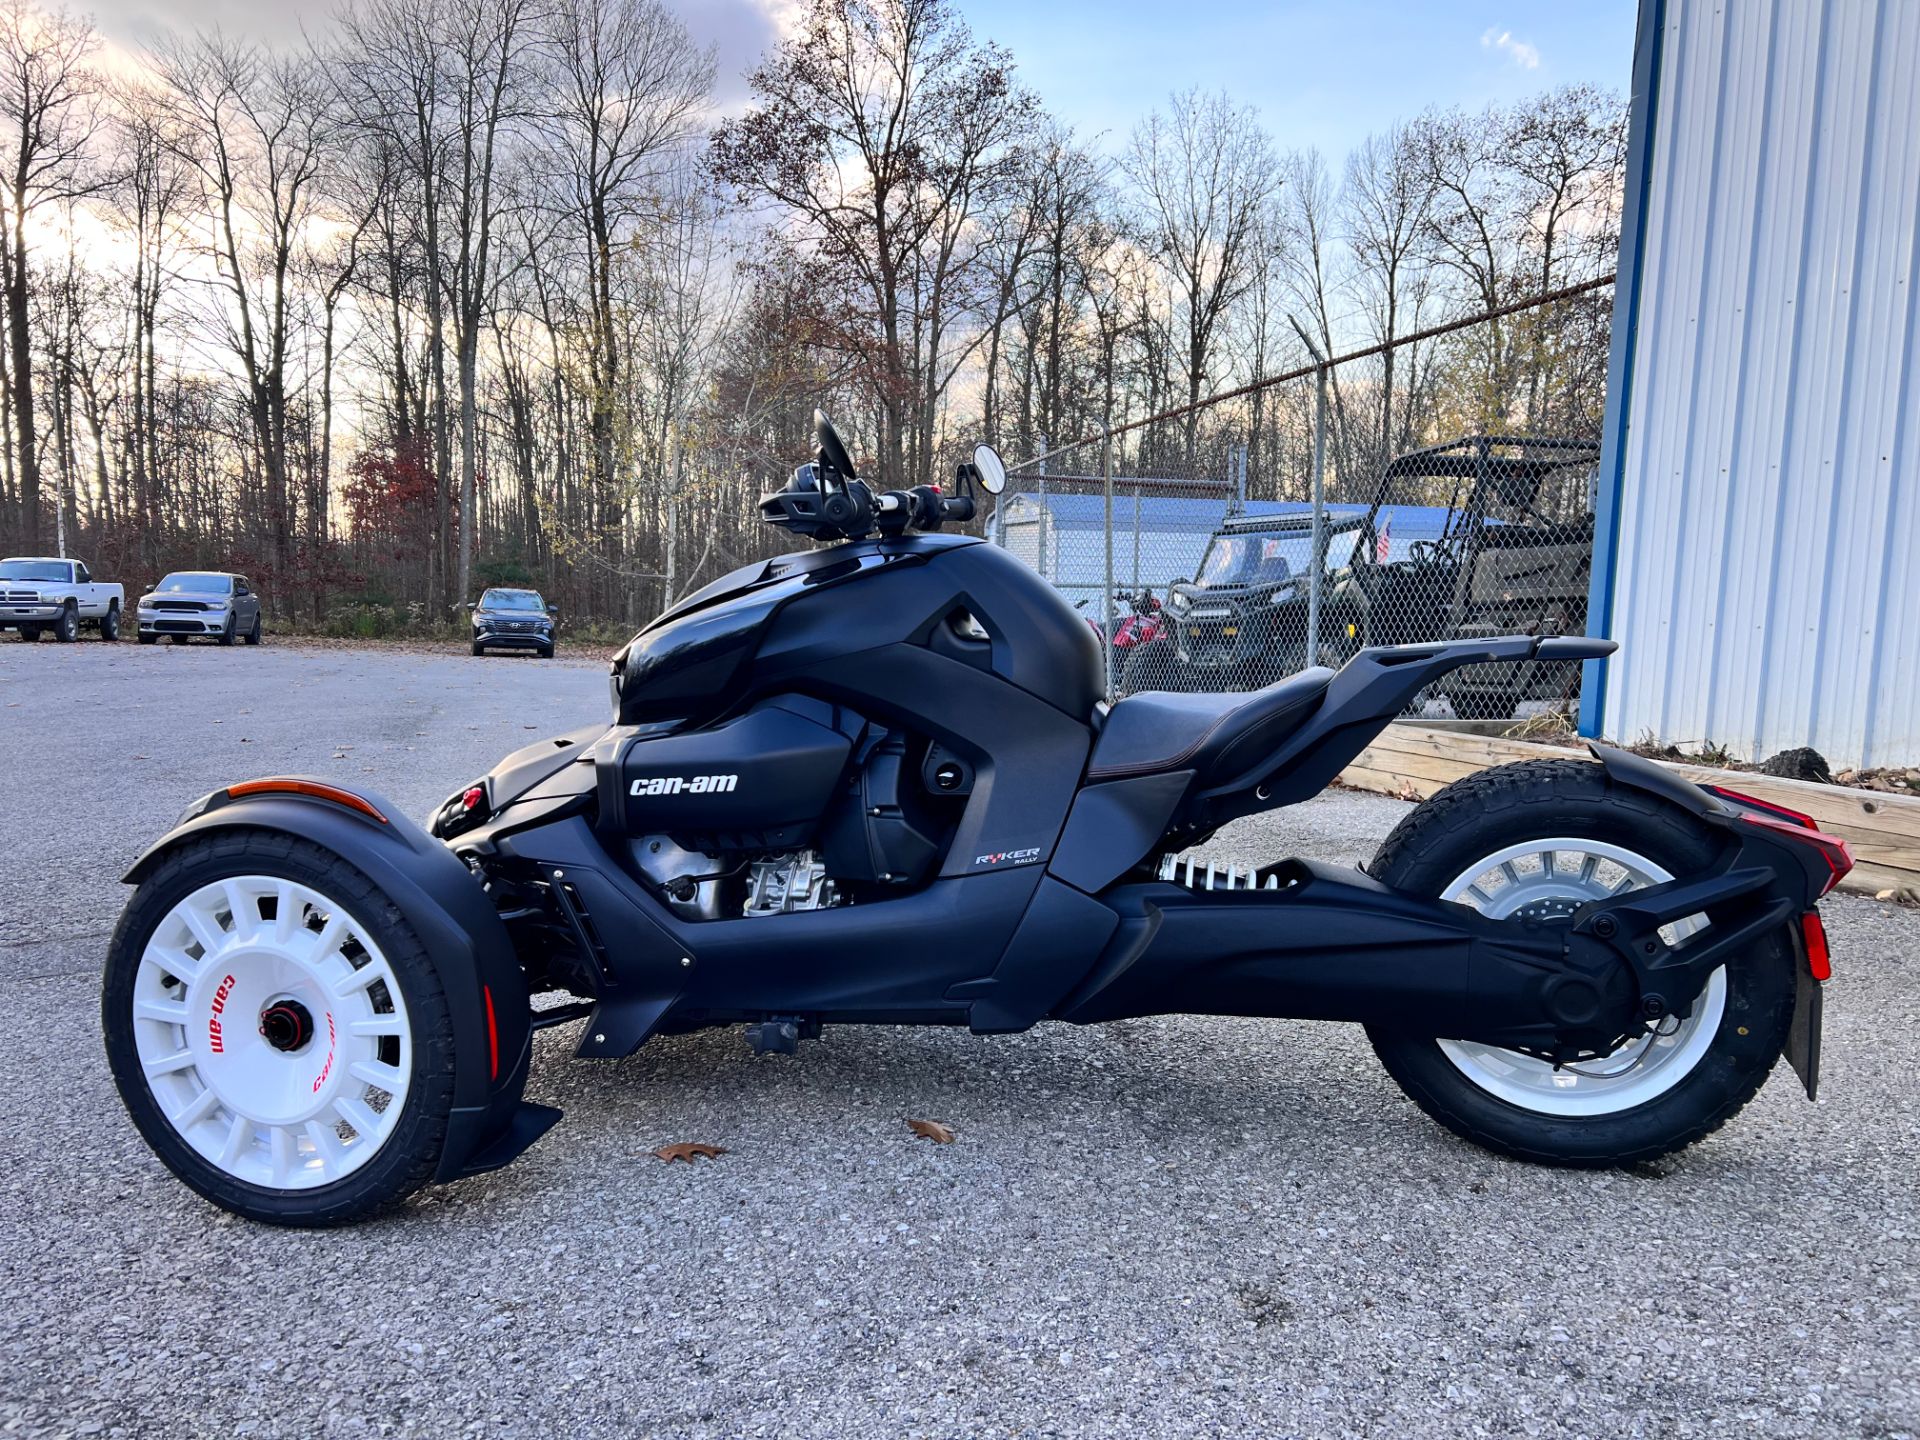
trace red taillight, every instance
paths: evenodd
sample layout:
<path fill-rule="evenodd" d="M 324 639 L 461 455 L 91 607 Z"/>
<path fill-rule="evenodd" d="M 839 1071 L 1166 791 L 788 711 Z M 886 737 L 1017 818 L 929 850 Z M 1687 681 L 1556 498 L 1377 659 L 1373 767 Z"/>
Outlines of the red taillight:
<path fill-rule="evenodd" d="M 1707 786 L 1710 791 L 1741 806 L 1759 809 L 1791 821 L 1800 827 L 1817 831 L 1819 827 L 1812 817 L 1784 806 L 1735 791 L 1726 787 Z"/>
<path fill-rule="evenodd" d="M 1841 837 L 1822 831 L 1811 817 L 1791 809 L 1717 786 L 1708 786 L 1710 791 L 1742 807 L 1738 816 L 1743 822 L 1781 833 L 1793 840 L 1814 847 L 1821 855 L 1829 870 L 1829 877 L 1819 892 L 1821 896 L 1829 892 L 1853 869 L 1854 861 L 1846 841 Z"/>
<path fill-rule="evenodd" d="M 499 1044 L 496 1017 L 490 987 L 483 985 L 483 994 L 488 1034 L 490 1069 L 490 1080 L 497 1080 L 499 1068 Z"/>
<path fill-rule="evenodd" d="M 367 800 L 351 792 L 325 783 L 280 777 L 273 777 L 243 782 L 227 787 L 226 793 L 232 800 L 266 794 L 293 794 L 325 800 L 357 811 L 383 824 L 388 823 L 386 817 Z"/>
<path fill-rule="evenodd" d="M 1831 976 L 1830 952 L 1823 924 L 1817 911 L 1806 911 L 1800 919 L 1810 974 L 1818 982 L 1826 982 Z"/>
<path fill-rule="evenodd" d="M 474 786 L 465 791 L 461 801 L 463 810 L 472 811 L 481 804 L 485 797 L 485 792 L 482 787 Z"/>

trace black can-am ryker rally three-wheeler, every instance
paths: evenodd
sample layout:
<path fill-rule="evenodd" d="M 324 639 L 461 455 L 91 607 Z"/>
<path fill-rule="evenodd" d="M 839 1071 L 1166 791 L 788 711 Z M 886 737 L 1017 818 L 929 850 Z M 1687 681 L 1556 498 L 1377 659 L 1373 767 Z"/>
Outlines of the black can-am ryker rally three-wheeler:
<path fill-rule="evenodd" d="M 1425 686 L 1463 664 L 1604 656 L 1609 641 L 1521 636 L 1374 648 L 1248 694 L 1142 693 L 1105 705 L 1097 639 L 1067 601 L 1005 551 L 940 528 L 973 515 L 975 487 L 998 494 L 1005 472 L 986 446 L 956 475 L 956 494 L 868 487 L 825 417 L 817 417 L 818 457 L 760 505 L 765 520 L 828 545 L 738 569 L 667 610 L 614 657 L 612 722 L 530 745 L 446 800 L 423 832 L 380 797 L 296 777 L 241 782 L 207 796 L 138 861 L 105 969 L 104 1024 L 112 1071 L 138 1129 L 178 1177 L 220 1206 L 261 1221 L 314 1226 L 360 1220 L 420 1188 L 507 1164 L 560 1116 L 522 1098 L 536 1027 L 583 1018 L 581 1057 L 621 1058 L 654 1035 L 743 1022 L 758 1049 L 789 1050 L 830 1023 L 961 1024 L 983 1034 L 1174 1012 L 1358 1021 L 1406 1094 L 1455 1133 L 1510 1156 L 1573 1166 L 1623 1165 L 1684 1147 L 1721 1125 L 1757 1091 L 1784 1050 L 1812 1094 L 1827 952 L 1815 904 L 1851 865 L 1845 846 L 1801 816 L 1675 776 L 1627 753 L 1501 766 L 1454 785 L 1405 816 L 1364 873 L 1291 858 L 1243 872 L 1174 859 L 1235 818 L 1312 798 Z"/>

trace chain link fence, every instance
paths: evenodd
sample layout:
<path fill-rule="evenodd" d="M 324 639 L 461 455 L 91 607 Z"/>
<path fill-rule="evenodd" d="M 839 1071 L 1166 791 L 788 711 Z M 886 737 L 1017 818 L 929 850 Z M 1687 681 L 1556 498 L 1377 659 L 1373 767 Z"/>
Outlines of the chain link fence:
<path fill-rule="evenodd" d="M 1059 588 L 1103 641 L 1112 698 L 1141 690 L 1242 691 L 1269 685 L 1311 665 L 1337 666 L 1362 647 L 1512 633 L 1585 633 L 1611 291 L 1609 278 L 1301 369 L 1210 400 L 1132 421 L 1013 465 L 986 534 Z M 1412 712 L 1434 718 L 1496 719 L 1578 711 L 1579 666 L 1528 664 L 1462 668 L 1416 700 Z"/>

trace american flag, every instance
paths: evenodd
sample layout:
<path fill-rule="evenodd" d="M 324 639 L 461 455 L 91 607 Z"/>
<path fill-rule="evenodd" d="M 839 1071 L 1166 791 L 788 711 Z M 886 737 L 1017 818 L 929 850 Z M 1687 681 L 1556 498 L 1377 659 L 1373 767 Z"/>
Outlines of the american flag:
<path fill-rule="evenodd" d="M 1388 561 L 1390 549 L 1390 527 L 1391 523 L 1389 517 L 1382 525 L 1378 533 L 1375 548 L 1376 553 L 1375 558 L 1377 564 L 1384 564 Z"/>

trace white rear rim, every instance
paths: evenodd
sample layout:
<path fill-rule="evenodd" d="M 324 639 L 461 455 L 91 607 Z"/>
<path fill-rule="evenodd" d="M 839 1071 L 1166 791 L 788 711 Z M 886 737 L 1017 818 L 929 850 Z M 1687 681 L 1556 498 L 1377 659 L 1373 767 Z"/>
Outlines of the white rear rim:
<path fill-rule="evenodd" d="M 245 875 L 208 883 L 175 905 L 157 925 L 138 963 L 132 1000 L 134 1045 L 152 1095 L 171 1127 L 206 1160 L 235 1179 L 271 1189 L 302 1190 L 338 1181 L 370 1160 L 390 1137 L 402 1114 L 411 1075 L 411 1036 L 403 993 L 376 941 L 342 905 L 309 887 L 277 876 Z"/>
<path fill-rule="evenodd" d="M 1565 1117 L 1613 1115 L 1644 1104 L 1671 1089 L 1695 1069 L 1711 1047 L 1726 1008 L 1725 967 L 1715 969 L 1686 1019 L 1670 1019 L 1606 1057 L 1557 1067 L 1543 1059 L 1477 1042 L 1440 1040 L 1441 1053 L 1472 1083 L 1495 1097 L 1529 1111 Z M 1589 839 L 1553 837 L 1519 843 L 1486 856 L 1461 873 L 1442 892 L 1443 899 L 1466 904 L 1495 919 L 1522 917 L 1545 920 L 1563 917 L 1587 902 L 1670 880 L 1671 873 L 1635 851 Z M 1706 926 L 1705 916 L 1691 916 L 1662 931 L 1670 945 Z"/>

